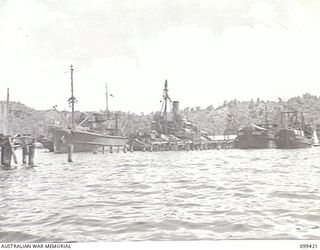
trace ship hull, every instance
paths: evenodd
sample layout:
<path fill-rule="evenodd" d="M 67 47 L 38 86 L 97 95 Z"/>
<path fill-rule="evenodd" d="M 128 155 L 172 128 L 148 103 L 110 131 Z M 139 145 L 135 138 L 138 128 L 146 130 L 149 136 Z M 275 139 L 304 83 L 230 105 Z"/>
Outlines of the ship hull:
<path fill-rule="evenodd" d="M 277 148 L 284 149 L 304 148 L 310 148 L 312 145 L 312 139 L 310 139 L 302 135 L 299 135 L 294 132 L 294 130 L 284 129 L 279 131 L 276 137 L 276 144 Z"/>
<path fill-rule="evenodd" d="M 53 145 L 53 151 L 56 153 L 64 153 L 68 152 L 68 145 L 74 145 L 73 152 L 92 152 L 97 151 L 100 147 L 105 146 L 126 146 L 126 138 L 121 136 L 113 136 L 94 133 L 84 131 L 72 130 L 74 131 L 56 128 L 51 130 Z"/>
<path fill-rule="evenodd" d="M 252 124 L 249 126 L 247 126 L 243 128 L 243 129 L 239 131 L 238 136 L 235 142 L 235 147 L 239 149 L 259 149 L 276 148 L 275 139 L 275 134 L 274 130 L 269 129 L 256 125 Z"/>
<path fill-rule="evenodd" d="M 235 143 L 235 148 L 242 149 L 259 149 L 272 148 L 276 148 L 276 146 L 275 142 L 273 138 L 269 138 L 265 135 L 254 135 L 250 134 L 252 135 L 244 135 L 238 136 L 238 137 Z"/>
<path fill-rule="evenodd" d="M 133 140 L 130 143 L 131 149 L 134 151 L 144 151 L 149 147 L 151 146 L 149 145 L 148 144 L 137 139 Z"/>

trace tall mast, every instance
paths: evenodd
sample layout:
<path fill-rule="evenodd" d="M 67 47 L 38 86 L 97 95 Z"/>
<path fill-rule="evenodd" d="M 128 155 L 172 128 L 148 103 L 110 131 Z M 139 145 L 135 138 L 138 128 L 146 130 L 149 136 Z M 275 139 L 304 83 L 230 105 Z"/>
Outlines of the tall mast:
<path fill-rule="evenodd" d="M 168 93 L 168 84 L 166 79 L 165 81 L 165 85 L 163 97 L 164 99 L 164 111 L 163 115 L 165 124 L 164 125 L 164 133 L 167 134 L 167 103 L 169 98 Z"/>
<path fill-rule="evenodd" d="M 115 112 L 115 128 L 114 135 L 118 135 L 118 112 Z"/>
<path fill-rule="evenodd" d="M 108 106 L 108 87 L 106 82 L 106 110 L 105 110 L 107 114 L 109 113 Z"/>
<path fill-rule="evenodd" d="M 7 94 L 6 109 L 6 114 L 5 129 L 5 134 L 8 135 L 9 133 L 9 88 L 7 88 Z"/>
<path fill-rule="evenodd" d="M 268 125 L 268 113 L 267 106 L 265 106 L 265 124 Z"/>
<path fill-rule="evenodd" d="M 72 65 L 70 66 L 71 78 L 71 98 L 70 102 L 71 100 L 72 116 L 72 126 L 73 130 L 75 126 L 74 108 L 74 106 L 75 100 L 74 96 L 73 81 L 73 72 L 74 70 Z"/>

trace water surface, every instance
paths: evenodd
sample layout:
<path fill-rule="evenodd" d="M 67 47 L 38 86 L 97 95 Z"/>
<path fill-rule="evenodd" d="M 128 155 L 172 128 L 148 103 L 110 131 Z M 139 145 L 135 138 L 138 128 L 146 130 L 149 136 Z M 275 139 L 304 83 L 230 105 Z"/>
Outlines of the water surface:
<path fill-rule="evenodd" d="M 319 180 L 320 170 L 320 147 L 309 149 L 283 150 L 270 149 L 266 150 L 219 150 L 180 152 L 145 152 L 102 154 L 80 153 L 74 154 L 74 163 L 67 163 L 67 155 L 47 153 L 43 150 L 37 150 L 35 159 L 36 166 L 32 168 L 20 165 L 10 171 L 0 170 L 0 242 L 7 242 L 74 242 L 140 240 L 206 240 L 229 239 L 320 239 L 320 184 Z"/>

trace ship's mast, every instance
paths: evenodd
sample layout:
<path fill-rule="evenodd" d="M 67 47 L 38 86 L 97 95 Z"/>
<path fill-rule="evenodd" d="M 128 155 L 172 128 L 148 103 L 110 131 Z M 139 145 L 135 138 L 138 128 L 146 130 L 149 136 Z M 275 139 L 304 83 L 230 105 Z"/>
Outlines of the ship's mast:
<path fill-rule="evenodd" d="M 6 119 L 5 123 L 6 121 L 5 128 L 5 134 L 7 134 L 8 136 L 9 132 L 9 88 L 7 88 L 7 94 L 6 109 Z"/>
<path fill-rule="evenodd" d="M 268 125 L 268 113 L 267 106 L 265 106 L 265 123 L 267 127 Z"/>
<path fill-rule="evenodd" d="M 170 99 L 168 95 L 168 84 L 166 79 L 165 81 L 165 85 L 163 97 L 164 103 L 164 110 L 163 114 L 164 120 L 164 133 L 167 134 L 167 112 L 168 100 Z"/>
<path fill-rule="evenodd" d="M 105 111 L 107 115 L 109 113 L 108 104 L 108 86 L 106 82 L 106 110 Z"/>
<path fill-rule="evenodd" d="M 114 135 L 118 135 L 118 112 L 115 112 L 115 126 Z"/>
<path fill-rule="evenodd" d="M 70 99 L 72 111 L 72 124 L 71 124 L 73 129 L 75 128 L 75 124 L 74 109 L 75 100 L 74 96 L 73 81 L 73 72 L 74 70 L 72 65 L 70 66 L 71 80 L 71 97 Z"/>

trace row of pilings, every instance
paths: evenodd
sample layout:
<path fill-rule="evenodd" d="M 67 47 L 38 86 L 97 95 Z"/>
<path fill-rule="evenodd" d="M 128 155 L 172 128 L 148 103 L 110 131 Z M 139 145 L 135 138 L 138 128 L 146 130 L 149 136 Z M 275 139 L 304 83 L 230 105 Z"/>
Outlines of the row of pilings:
<path fill-rule="evenodd" d="M 128 152 L 141 151 L 145 152 L 150 151 L 148 152 L 167 151 L 188 151 L 207 150 L 211 150 L 228 149 L 232 148 L 232 144 L 228 143 L 206 142 L 202 142 L 180 143 L 171 142 L 161 143 L 144 143 L 139 145 L 138 147 L 131 141 L 126 145 L 118 146 L 104 145 L 100 146 L 100 153 L 105 154 L 106 152 L 111 153 L 123 151 L 124 153 Z M 73 162 L 74 145 L 70 144 L 68 147 L 68 153 L 67 158 L 68 162 Z M 92 153 L 96 154 L 99 152 L 95 151 Z"/>
<path fill-rule="evenodd" d="M 18 164 L 18 160 L 15 151 L 18 147 L 22 149 L 22 158 L 21 160 L 22 164 L 28 164 L 29 166 L 33 166 L 34 164 L 35 146 L 35 141 L 32 137 L 28 136 L 21 136 L 17 138 L 10 136 L 8 136 L 0 135 L 0 145 L 1 151 L 0 158 L 1 158 L 0 162 L 1 168 L 8 169 L 10 169 L 12 165 L 12 161 L 16 164 Z"/>
<path fill-rule="evenodd" d="M 148 151 L 152 152 L 163 151 L 183 151 L 206 150 L 221 149 L 232 148 L 230 144 L 226 143 L 208 142 L 187 142 L 179 143 L 175 142 L 155 143 L 156 142 L 148 143 L 142 143 L 139 147 L 135 147 L 134 143 L 130 142 L 128 145 L 116 146 L 105 145 L 100 148 L 103 155 L 107 150 L 110 153 L 123 151 L 125 153 L 128 151 L 132 152 L 137 151 Z M 0 154 L 1 162 L 1 167 L 6 169 L 11 168 L 12 160 L 16 165 L 18 161 L 15 151 L 18 147 L 22 149 L 22 164 L 27 164 L 30 166 L 34 166 L 35 144 L 35 140 L 30 136 L 19 136 L 18 138 L 9 136 L 0 135 L 0 140 L 1 156 Z M 73 157 L 74 145 L 70 144 L 68 147 L 68 162 L 73 162 Z"/>
<path fill-rule="evenodd" d="M 200 150 L 229 149 L 233 148 L 233 143 L 226 141 L 216 142 L 218 141 L 186 142 L 150 142 L 152 143 L 145 142 L 138 140 L 133 140 L 129 142 L 129 145 L 130 151 L 151 151 L 149 152 L 158 151 L 189 151 Z"/>
<path fill-rule="evenodd" d="M 128 149 L 127 145 L 121 145 L 116 146 L 106 145 L 102 145 L 100 148 L 102 154 L 105 154 L 106 151 L 109 151 L 109 153 L 117 152 L 118 154 L 121 150 L 125 153 L 126 153 Z M 69 144 L 68 147 L 68 162 L 73 162 L 73 158 L 74 146 L 73 144 Z M 99 152 L 95 151 L 92 153 L 96 154 Z"/>

